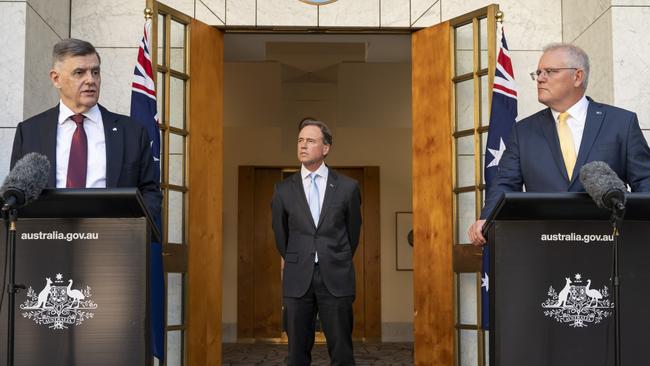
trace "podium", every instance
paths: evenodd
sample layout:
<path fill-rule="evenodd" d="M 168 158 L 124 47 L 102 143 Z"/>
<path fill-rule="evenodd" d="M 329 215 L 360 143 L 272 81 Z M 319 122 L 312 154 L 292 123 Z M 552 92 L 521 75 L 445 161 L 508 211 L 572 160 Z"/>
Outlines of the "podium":
<path fill-rule="evenodd" d="M 614 290 L 611 283 L 613 263 L 613 233 L 608 210 L 599 209 L 586 193 L 506 193 L 486 223 L 490 254 L 490 365 L 496 366 L 599 365 L 614 366 L 614 307 L 618 307 L 621 324 L 621 353 L 622 365 L 647 365 L 647 331 L 650 327 L 650 290 L 650 193 L 627 193 L 626 213 L 618 240 L 620 273 L 620 304 L 614 304 Z"/>
<path fill-rule="evenodd" d="M 17 293 L 15 311 L 15 365 L 82 366 L 150 365 L 148 270 L 149 245 L 154 228 L 141 195 L 136 188 L 112 189 L 59 189 L 45 190 L 37 201 L 19 210 L 16 239 L 16 283 L 24 285 L 28 288 Z M 7 292 L 0 315 L 0 365 L 6 365 L 7 325 Z M 5 248 L 0 250 L 1 268 L 5 269 Z M 2 224 L 2 237 L 6 237 L 5 228 Z"/>

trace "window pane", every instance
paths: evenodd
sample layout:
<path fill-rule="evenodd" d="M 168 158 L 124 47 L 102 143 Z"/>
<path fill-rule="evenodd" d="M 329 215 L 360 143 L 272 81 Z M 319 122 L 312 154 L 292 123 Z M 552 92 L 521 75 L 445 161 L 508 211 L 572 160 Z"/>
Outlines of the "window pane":
<path fill-rule="evenodd" d="M 167 325 L 171 326 L 176 325 L 183 325 L 184 301 L 184 283 L 183 279 L 184 277 L 182 273 L 167 273 Z"/>
<path fill-rule="evenodd" d="M 475 184 L 474 159 L 474 155 L 460 155 L 460 153 L 457 157 L 457 163 L 456 167 L 457 171 L 457 186 L 460 187 L 474 186 Z"/>
<path fill-rule="evenodd" d="M 460 75 L 472 72 L 474 68 L 473 63 L 473 38 L 472 23 L 456 28 L 455 29 L 455 67 L 456 75 Z"/>
<path fill-rule="evenodd" d="M 475 192 L 464 192 L 457 195 L 458 228 L 457 233 L 457 244 L 468 244 L 470 243 L 467 231 L 470 225 L 476 221 L 475 204 L 476 199 Z"/>
<path fill-rule="evenodd" d="M 184 223 L 184 206 L 183 202 L 184 198 L 184 194 L 178 191 L 170 190 L 168 192 L 169 198 L 168 221 L 168 240 L 169 244 L 184 244 L 184 239 L 183 231 Z"/>
<path fill-rule="evenodd" d="M 158 27 L 157 38 L 157 64 L 162 65 L 166 65 L 164 56 L 165 34 L 165 19 L 164 15 L 159 14 L 158 16 L 157 29 Z"/>
<path fill-rule="evenodd" d="M 474 136 L 472 135 L 468 135 L 470 136 L 465 136 L 457 138 L 456 141 L 457 145 L 456 146 L 456 153 L 460 155 L 473 155 L 474 153 Z"/>
<path fill-rule="evenodd" d="M 477 336 L 477 330 L 460 330 L 459 340 L 460 344 L 460 366 L 474 366 L 478 365 Z"/>
<path fill-rule="evenodd" d="M 482 69 L 488 67 L 488 54 L 487 52 L 488 48 L 488 44 L 487 19 L 485 18 L 479 20 L 479 31 L 480 57 L 480 68 Z"/>
<path fill-rule="evenodd" d="M 477 325 L 477 277 L 476 273 L 458 273 L 458 297 L 459 309 L 458 313 L 459 319 L 458 318 L 459 323 L 467 325 Z"/>
<path fill-rule="evenodd" d="M 171 21 L 170 36 L 171 43 L 170 52 L 170 67 L 176 71 L 185 72 L 185 29 L 185 25 L 176 21 L 172 19 Z"/>
<path fill-rule="evenodd" d="M 163 183 L 168 183 L 165 179 L 165 162 L 167 159 L 166 154 L 168 153 L 168 149 L 165 142 L 164 137 L 164 132 L 163 130 L 159 130 L 160 138 L 161 149 L 160 156 L 160 182 Z"/>
<path fill-rule="evenodd" d="M 167 366 L 181 366 L 183 357 L 182 358 L 183 350 L 183 332 L 179 330 L 167 332 L 167 350 L 165 359 Z"/>
<path fill-rule="evenodd" d="M 472 79 L 461 82 L 455 84 L 456 120 L 456 129 L 457 131 L 469 129 L 474 129 L 474 81 Z"/>
<path fill-rule="evenodd" d="M 166 121 L 166 117 L 164 114 L 164 98 L 165 94 L 164 73 L 157 72 L 156 94 L 157 102 L 157 110 L 159 122 L 163 123 Z"/>
<path fill-rule="evenodd" d="M 184 137 L 181 135 L 170 133 L 170 143 L 169 166 L 169 184 L 184 186 L 184 165 L 185 159 L 184 155 L 185 151 L 184 142 Z"/>
<path fill-rule="evenodd" d="M 490 110 L 491 107 L 489 103 L 489 90 L 488 92 L 489 83 L 488 76 L 486 75 L 479 78 L 480 86 L 480 102 L 481 106 L 480 110 L 481 116 L 480 114 L 479 120 L 482 126 L 489 126 Z"/>
<path fill-rule="evenodd" d="M 185 124 L 185 81 L 181 79 L 173 77 L 170 77 L 170 89 L 169 122 L 170 126 L 183 129 Z"/>
<path fill-rule="evenodd" d="M 481 133 L 480 137 L 481 141 L 481 183 L 485 184 L 484 170 L 485 162 L 486 154 L 485 156 L 487 141 L 488 133 L 487 131 L 482 133 Z M 492 158 L 490 155 L 490 162 Z"/>

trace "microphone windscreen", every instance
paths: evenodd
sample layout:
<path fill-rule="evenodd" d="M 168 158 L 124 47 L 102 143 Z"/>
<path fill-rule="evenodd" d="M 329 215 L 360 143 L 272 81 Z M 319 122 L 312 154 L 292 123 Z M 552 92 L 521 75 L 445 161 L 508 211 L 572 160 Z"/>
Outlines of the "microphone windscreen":
<path fill-rule="evenodd" d="M 24 197 L 24 202 L 19 202 L 20 206 L 26 205 L 37 199 L 47 184 L 50 170 L 50 163 L 47 157 L 38 153 L 33 152 L 27 154 L 17 161 L 14 167 L 7 176 L 1 189 L 3 197 L 7 200 L 10 196 L 15 195 L 17 190 Z"/>
<path fill-rule="evenodd" d="M 608 208 L 602 199 L 605 194 L 612 190 L 618 190 L 625 192 L 627 189 L 623 182 L 609 166 L 609 165 L 601 161 L 596 161 L 585 164 L 580 171 L 580 179 L 586 191 L 600 208 Z"/>

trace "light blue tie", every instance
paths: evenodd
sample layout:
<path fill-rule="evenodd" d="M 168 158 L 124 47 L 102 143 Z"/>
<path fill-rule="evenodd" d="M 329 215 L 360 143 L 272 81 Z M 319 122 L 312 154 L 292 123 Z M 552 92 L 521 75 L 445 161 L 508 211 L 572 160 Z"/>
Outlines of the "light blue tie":
<path fill-rule="evenodd" d="M 314 223 L 317 227 L 320 213 L 320 201 L 318 187 L 316 183 L 316 177 L 319 175 L 315 173 L 310 173 L 311 181 L 311 185 L 309 193 L 309 206 Z"/>

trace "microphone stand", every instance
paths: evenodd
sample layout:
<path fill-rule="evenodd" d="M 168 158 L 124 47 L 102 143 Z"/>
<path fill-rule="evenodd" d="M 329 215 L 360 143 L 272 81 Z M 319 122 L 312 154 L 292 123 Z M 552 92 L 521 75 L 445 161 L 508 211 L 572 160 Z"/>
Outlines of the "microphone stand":
<path fill-rule="evenodd" d="M 21 289 L 26 289 L 24 285 L 15 284 L 15 270 L 16 234 L 16 223 L 18 214 L 17 209 L 6 203 L 2 208 L 2 215 L 5 221 L 6 227 L 8 228 L 7 235 L 9 278 L 7 286 L 8 298 L 8 317 L 7 340 L 7 366 L 14 366 L 14 344 L 15 312 L 15 294 Z"/>
<path fill-rule="evenodd" d="M 612 214 L 610 219 L 612 224 L 614 240 L 613 247 L 613 269 L 612 267 L 613 275 L 614 299 L 615 304 L 614 307 L 615 331 L 615 347 L 614 351 L 615 361 L 615 366 L 621 366 L 621 359 L 620 324 L 620 284 L 619 261 L 619 257 L 618 240 L 625 210 L 624 206 L 622 207 L 614 207 L 612 210 Z"/>

